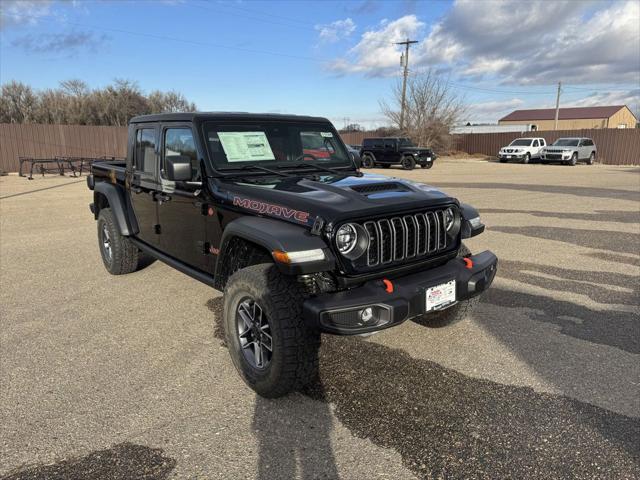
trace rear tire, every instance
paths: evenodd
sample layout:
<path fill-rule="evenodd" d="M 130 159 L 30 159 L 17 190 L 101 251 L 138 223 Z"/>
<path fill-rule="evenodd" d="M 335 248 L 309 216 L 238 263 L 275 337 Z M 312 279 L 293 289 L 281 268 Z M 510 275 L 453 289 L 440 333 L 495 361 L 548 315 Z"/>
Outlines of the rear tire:
<path fill-rule="evenodd" d="M 140 252 L 137 247 L 131 242 L 129 238 L 121 235 L 110 208 L 104 208 L 99 211 L 97 225 L 99 246 L 103 262 L 108 272 L 114 275 L 128 274 L 137 270 Z"/>
<path fill-rule="evenodd" d="M 596 153 L 592 152 L 589 157 L 586 163 L 588 164 L 586 165 L 593 165 L 595 161 L 595 154 Z"/>
<path fill-rule="evenodd" d="M 234 273 L 227 282 L 224 293 L 224 322 L 227 345 L 234 365 L 247 385 L 260 395 L 267 398 L 280 397 L 307 385 L 317 378 L 318 370 L 318 350 L 320 343 L 320 333 L 308 327 L 302 316 L 302 310 L 304 295 L 300 284 L 281 274 L 274 264 L 260 264 L 247 267 Z M 246 319 L 247 305 L 258 305 L 260 320 L 265 327 L 255 327 L 243 337 L 240 331 Z M 262 366 L 256 359 L 256 348 L 261 348 L 263 353 L 257 355 L 264 360 Z M 248 341 L 255 337 L 260 339 L 258 343 Z M 268 331 L 269 335 L 263 336 Z"/>
<path fill-rule="evenodd" d="M 362 157 L 362 167 L 367 169 L 374 168 L 375 166 L 375 161 L 374 157 L 370 154 L 364 154 Z"/>
<path fill-rule="evenodd" d="M 403 169 L 406 170 L 412 170 L 415 168 L 415 164 L 416 164 L 415 160 L 412 156 L 408 155 L 402 158 L 401 164 Z"/>
<path fill-rule="evenodd" d="M 465 319 L 472 311 L 474 307 L 478 302 L 479 298 L 475 297 L 470 299 L 460 301 L 456 304 L 444 310 L 423 315 L 420 322 L 430 328 L 440 328 L 452 325 Z M 462 243 L 457 256 L 459 258 L 466 257 L 471 255 L 471 251 Z"/>

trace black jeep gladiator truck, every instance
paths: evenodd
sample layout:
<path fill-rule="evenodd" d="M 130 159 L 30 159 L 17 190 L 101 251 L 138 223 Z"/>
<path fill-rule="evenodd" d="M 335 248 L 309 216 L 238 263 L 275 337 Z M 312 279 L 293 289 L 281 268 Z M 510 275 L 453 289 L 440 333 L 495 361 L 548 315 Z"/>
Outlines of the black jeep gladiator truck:
<path fill-rule="evenodd" d="M 384 137 L 380 138 L 364 138 L 360 153 L 363 168 L 373 168 L 380 165 L 387 169 L 392 165 L 400 165 L 406 170 L 413 170 L 417 164 L 426 169 L 431 168 L 437 157 L 432 149 L 419 147 L 414 146 L 410 139 L 399 137 Z"/>
<path fill-rule="evenodd" d="M 473 256 L 461 242 L 485 230 L 475 209 L 432 187 L 400 179 L 361 173 L 332 124 L 323 118 L 287 115 L 232 113 L 178 113 L 135 117 L 129 122 L 127 162 L 94 162 L 87 182 L 94 195 L 90 208 L 97 222 L 98 243 L 105 268 L 113 275 L 135 272 L 143 256 L 155 258 L 224 293 L 224 323 L 231 359 L 245 382 L 264 397 L 277 397 L 304 386 L 316 377 L 321 333 L 344 335 L 367 334 L 398 325 L 408 319 L 423 316 L 428 325 L 441 326 L 463 318 L 473 298 L 489 287 L 496 273 L 497 259 L 489 250 Z"/>

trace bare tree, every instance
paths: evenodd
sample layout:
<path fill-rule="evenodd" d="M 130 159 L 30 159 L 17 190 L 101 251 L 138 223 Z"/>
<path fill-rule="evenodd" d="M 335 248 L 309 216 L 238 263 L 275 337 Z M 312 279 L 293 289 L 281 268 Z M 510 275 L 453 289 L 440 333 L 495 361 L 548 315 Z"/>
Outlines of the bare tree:
<path fill-rule="evenodd" d="M 196 111 L 196 105 L 188 100 L 180 93 L 175 91 L 165 92 L 155 91 L 146 97 L 136 83 L 129 80 L 117 79 L 105 88 L 92 90 L 81 80 L 74 79 L 61 82 L 59 88 L 35 92 L 27 85 L 14 81 L 2 85 L 0 96 L 0 123 L 42 123 L 126 126 L 131 117 L 154 112 L 169 112 Z"/>
<path fill-rule="evenodd" d="M 408 78 L 405 106 L 405 126 L 401 134 L 408 136 L 420 146 L 429 146 L 437 150 L 446 150 L 450 148 L 451 144 L 450 128 L 458 121 L 465 111 L 464 99 L 451 89 L 448 79 L 442 78 L 431 70 L 427 71 Z M 382 100 L 379 102 L 382 113 L 390 122 L 393 128 L 399 131 L 402 100 L 402 85 L 398 83 L 393 87 L 391 101 Z"/>
<path fill-rule="evenodd" d="M 36 118 L 38 106 L 38 98 L 30 87 L 20 82 L 12 81 L 2 86 L 0 97 L 0 121 L 4 123 L 28 123 L 33 122 Z"/>
<path fill-rule="evenodd" d="M 196 107 L 194 103 L 187 100 L 183 94 L 175 91 L 164 92 L 158 91 L 153 91 L 148 97 L 149 104 L 151 113 L 165 113 L 188 112 L 196 111 Z"/>

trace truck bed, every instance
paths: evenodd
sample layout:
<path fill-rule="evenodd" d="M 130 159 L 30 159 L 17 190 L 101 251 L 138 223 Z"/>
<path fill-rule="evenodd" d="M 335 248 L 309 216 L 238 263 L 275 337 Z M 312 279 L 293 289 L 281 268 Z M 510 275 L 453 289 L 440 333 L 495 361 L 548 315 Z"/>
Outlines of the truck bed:
<path fill-rule="evenodd" d="M 97 180 L 102 179 L 109 179 L 113 181 L 114 177 L 117 182 L 120 182 L 124 183 L 125 178 L 126 162 L 120 160 L 100 161 L 92 163 L 91 172 Z"/>

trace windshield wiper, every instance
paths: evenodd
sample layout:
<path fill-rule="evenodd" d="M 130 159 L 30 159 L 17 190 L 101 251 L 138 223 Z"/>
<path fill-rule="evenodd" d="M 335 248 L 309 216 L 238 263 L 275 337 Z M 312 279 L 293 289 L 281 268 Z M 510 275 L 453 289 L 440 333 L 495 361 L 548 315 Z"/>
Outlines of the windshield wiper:
<path fill-rule="evenodd" d="M 303 163 L 299 164 L 291 165 L 290 168 L 302 168 L 311 167 L 315 169 L 317 171 L 322 171 L 339 175 L 343 175 L 345 173 L 343 170 L 339 170 L 335 168 L 320 166 L 316 164 L 310 163 Z"/>
<path fill-rule="evenodd" d="M 256 165 L 245 165 L 241 167 L 222 168 L 217 170 L 224 172 L 230 170 L 258 170 L 266 173 L 270 173 L 279 176 L 290 177 L 291 175 L 285 172 L 283 172 Z M 227 177 L 240 176 L 244 173 L 240 172 L 235 172 L 237 173 L 223 174 Z"/>

